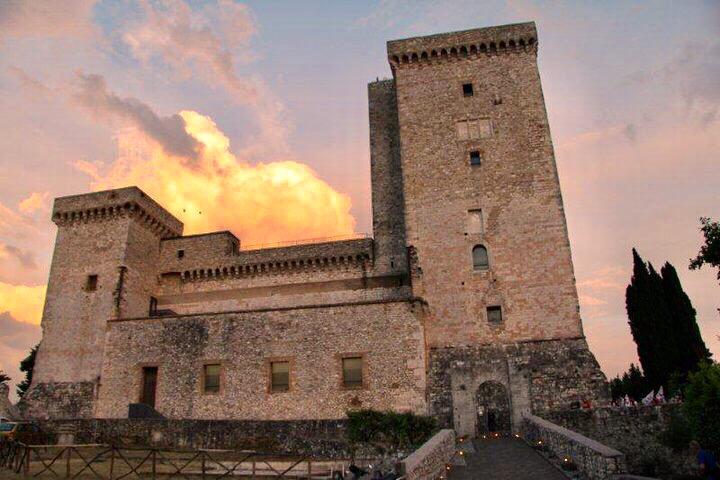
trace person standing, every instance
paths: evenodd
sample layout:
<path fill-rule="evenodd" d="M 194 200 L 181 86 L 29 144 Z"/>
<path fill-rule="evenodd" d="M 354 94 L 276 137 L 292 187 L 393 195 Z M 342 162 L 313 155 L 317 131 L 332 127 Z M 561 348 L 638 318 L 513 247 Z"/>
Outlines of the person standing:
<path fill-rule="evenodd" d="M 690 442 L 690 450 L 696 457 L 702 478 L 709 480 L 720 480 L 720 470 L 716 459 L 712 452 L 702 449 L 699 443 L 694 440 Z"/>

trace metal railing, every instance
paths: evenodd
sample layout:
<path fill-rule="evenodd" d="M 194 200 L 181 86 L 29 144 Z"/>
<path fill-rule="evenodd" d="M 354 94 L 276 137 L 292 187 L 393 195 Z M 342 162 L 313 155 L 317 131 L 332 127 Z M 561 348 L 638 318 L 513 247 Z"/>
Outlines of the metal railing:
<path fill-rule="evenodd" d="M 47 477 L 71 479 L 80 478 L 94 478 L 104 480 L 119 480 L 127 478 L 155 479 L 159 477 L 197 479 L 232 477 L 237 478 L 307 478 L 336 478 L 336 472 L 343 472 L 346 467 L 345 463 L 326 461 L 314 461 L 308 457 L 240 450 L 220 450 L 200 449 L 191 451 L 151 448 L 122 447 L 101 444 L 79 445 L 27 445 L 13 440 L 2 440 L 0 444 L 0 467 L 21 475 L 26 478 Z"/>

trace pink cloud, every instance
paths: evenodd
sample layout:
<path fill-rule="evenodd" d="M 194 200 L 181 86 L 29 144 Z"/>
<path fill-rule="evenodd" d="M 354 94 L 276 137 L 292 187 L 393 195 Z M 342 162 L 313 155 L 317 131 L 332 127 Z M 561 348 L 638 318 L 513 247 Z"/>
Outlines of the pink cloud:
<path fill-rule="evenodd" d="M 85 37 L 91 35 L 94 29 L 91 23 L 92 9 L 97 0 L 35 0 L 31 1 L 23 0 L 3 0 L 0 4 L 0 41 L 4 37 Z"/>
<path fill-rule="evenodd" d="M 50 196 L 50 192 L 32 192 L 29 196 L 21 201 L 18 206 L 19 210 L 24 213 L 29 214 L 33 213 L 39 210 L 45 210 L 49 208 L 48 203 Z"/>

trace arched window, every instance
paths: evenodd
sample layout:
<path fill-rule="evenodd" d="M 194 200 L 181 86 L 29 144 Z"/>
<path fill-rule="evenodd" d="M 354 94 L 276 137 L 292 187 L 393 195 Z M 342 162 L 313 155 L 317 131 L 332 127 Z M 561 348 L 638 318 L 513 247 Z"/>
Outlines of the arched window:
<path fill-rule="evenodd" d="M 481 245 L 477 245 L 472 249 L 473 268 L 476 270 L 483 270 L 489 268 L 489 265 L 487 249 Z"/>

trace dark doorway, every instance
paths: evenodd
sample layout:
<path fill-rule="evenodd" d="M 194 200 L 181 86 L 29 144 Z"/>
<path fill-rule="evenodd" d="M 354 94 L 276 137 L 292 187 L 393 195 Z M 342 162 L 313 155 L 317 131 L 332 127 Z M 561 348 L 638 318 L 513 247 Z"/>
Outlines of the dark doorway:
<path fill-rule="evenodd" d="M 156 394 L 158 370 L 158 367 L 143 367 L 143 378 L 141 402 L 155 409 Z"/>
<path fill-rule="evenodd" d="M 511 433 L 511 415 L 508 395 L 505 386 L 497 382 L 488 381 L 482 384 L 478 389 L 476 397 L 477 415 L 477 430 L 478 436 L 486 435 L 496 433 L 506 435 Z"/>

